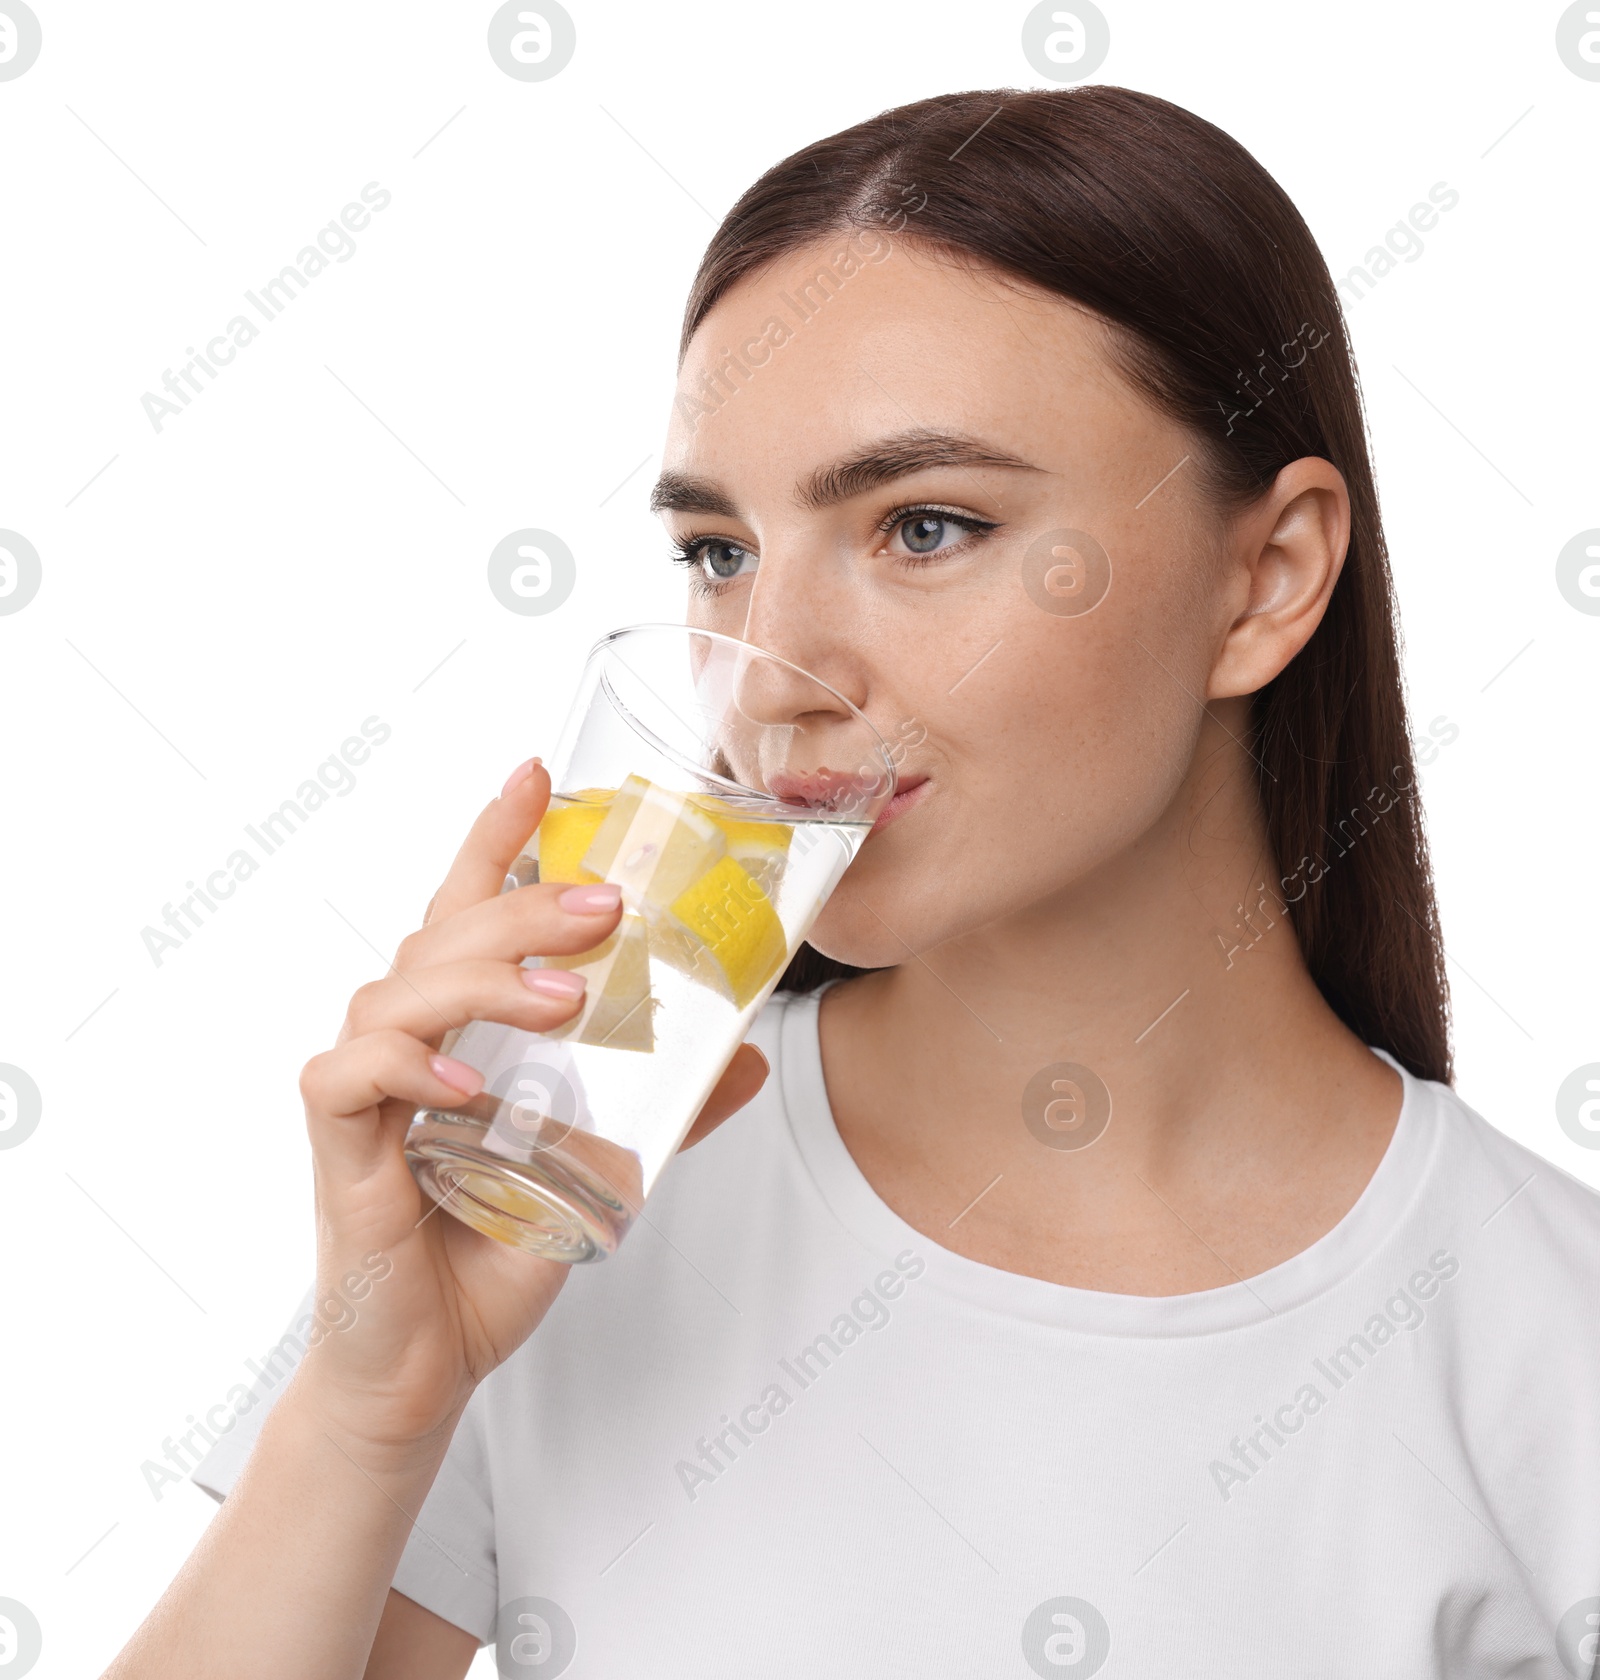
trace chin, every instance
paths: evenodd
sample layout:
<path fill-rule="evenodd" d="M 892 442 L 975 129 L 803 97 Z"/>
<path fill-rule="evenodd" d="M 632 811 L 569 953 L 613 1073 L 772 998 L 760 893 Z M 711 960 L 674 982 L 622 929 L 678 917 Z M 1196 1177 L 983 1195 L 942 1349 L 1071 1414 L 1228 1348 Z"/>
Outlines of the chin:
<path fill-rule="evenodd" d="M 907 954 L 903 945 L 891 935 L 883 925 L 859 905 L 847 905 L 835 897 L 826 905 L 806 937 L 806 942 L 823 955 L 834 960 L 864 968 L 884 967 L 902 961 Z"/>
<path fill-rule="evenodd" d="M 911 920 L 910 912 L 902 910 L 898 915 L 892 903 L 875 914 L 851 892 L 848 879 L 823 909 L 807 936 L 807 942 L 824 956 L 861 968 L 877 968 L 897 965 L 907 960 L 913 951 L 924 948 L 918 936 L 927 930 L 902 924 Z"/>

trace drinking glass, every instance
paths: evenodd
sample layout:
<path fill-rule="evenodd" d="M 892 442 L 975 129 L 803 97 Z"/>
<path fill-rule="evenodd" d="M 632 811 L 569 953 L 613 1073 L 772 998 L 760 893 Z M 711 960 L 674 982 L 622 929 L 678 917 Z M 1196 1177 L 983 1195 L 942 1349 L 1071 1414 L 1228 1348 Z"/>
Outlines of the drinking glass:
<path fill-rule="evenodd" d="M 614 882 L 622 890 L 622 921 L 604 943 L 574 956 L 528 957 L 523 966 L 560 966 L 588 976 L 583 1008 L 571 1023 L 543 1034 L 477 1021 L 447 1033 L 440 1048 L 484 1075 L 484 1090 L 457 1108 L 420 1108 L 407 1132 L 406 1154 L 425 1193 L 471 1227 L 520 1249 L 570 1263 L 601 1259 L 614 1251 L 895 788 L 895 759 L 867 718 L 839 693 L 790 662 L 734 638 L 681 625 L 639 625 L 612 632 L 593 647 L 552 760 L 550 808 L 510 869 L 503 892 L 538 882 Z"/>

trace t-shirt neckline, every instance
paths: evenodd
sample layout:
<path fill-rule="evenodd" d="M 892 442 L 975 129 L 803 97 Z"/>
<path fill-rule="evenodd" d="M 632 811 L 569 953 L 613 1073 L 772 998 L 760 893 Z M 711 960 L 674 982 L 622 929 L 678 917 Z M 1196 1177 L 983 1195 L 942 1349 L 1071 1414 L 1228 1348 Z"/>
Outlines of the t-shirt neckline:
<path fill-rule="evenodd" d="M 842 1141 L 827 1097 L 819 1040 L 819 1001 L 831 981 L 809 994 L 784 994 L 780 1041 L 779 1087 L 794 1143 L 819 1193 L 836 1218 L 859 1240 L 886 1256 L 912 1249 L 927 1263 L 926 1284 L 993 1313 L 1093 1334 L 1138 1337 L 1192 1336 L 1244 1328 L 1282 1317 L 1351 1276 L 1392 1239 L 1422 1193 L 1437 1154 L 1439 1126 L 1434 1090 L 1381 1048 L 1368 1047 L 1402 1076 L 1403 1101 L 1390 1143 L 1363 1192 L 1339 1222 L 1309 1247 L 1267 1271 L 1240 1282 L 1178 1296 L 1138 1296 L 1083 1289 L 994 1268 L 945 1248 L 901 1219 L 875 1192 Z"/>

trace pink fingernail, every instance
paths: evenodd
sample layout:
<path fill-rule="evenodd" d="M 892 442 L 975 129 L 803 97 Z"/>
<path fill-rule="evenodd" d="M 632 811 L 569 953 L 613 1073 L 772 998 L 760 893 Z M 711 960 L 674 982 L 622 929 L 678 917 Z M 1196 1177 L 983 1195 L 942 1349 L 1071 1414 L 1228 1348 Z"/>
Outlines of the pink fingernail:
<path fill-rule="evenodd" d="M 469 1096 L 476 1095 L 483 1088 L 484 1078 L 476 1069 L 458 1060 L 439 1054 L 432 1054 L 429 1059 L 429 1065 L 435 1076 L 445 1083 Z"/>
<path fill-rule="evenodd" d="M 521 971 L 524 984 L 531 989 L 562 1000 L 568 1000 L 581 994 L 586 988 L 586 977 L 563 969 L 551 968 L 547 969 L 525 969 Z"/>
<path fill-rule="evenodd" d="M 615 909 L 621 901 L 621 888 L 613 883 L 592 884 L 570 887 L 559 896 L 558 903 L 561 908 L 569 912 L 584 914 L 605 913 Z"/>
<path fill-rule="evenodd" d="M 501 797 L 503 797 L 528 779 L 534 769 L 541 765 L 541 759 L 536 756 L 526 761 L 515 769 L 503 785 Z"/>

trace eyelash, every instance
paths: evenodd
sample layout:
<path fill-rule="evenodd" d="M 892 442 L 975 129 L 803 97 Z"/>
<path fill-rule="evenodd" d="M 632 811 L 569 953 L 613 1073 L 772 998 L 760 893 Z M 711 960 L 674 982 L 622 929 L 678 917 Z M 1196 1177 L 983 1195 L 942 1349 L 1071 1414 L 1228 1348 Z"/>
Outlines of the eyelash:
<path fill-rule="evenodd" d="M 880 534 L 888 536 L 902 525 L 920 517 L 934 517 L 965 530 L 968 534 L 963 542 L 927 555 L 899 554 L 890 558 L 907 569 L 916 569 L 930 561 L 942 559 L 965 550 L 970 543 L 984 540 L 999 528 L 999 522 L 983 520 L 937 504 L 915 504 L 893 509 L 876 527 Z M 690 587 L 706 594 L 719 594 L 735 580 L 717 583 L 706 577 L 701 567 L 705 547 L 720 540 L 738 548 L 745 546 L 711 532 L 686 538 L 670 555 L 671 560 L 690 569 Z"/>

